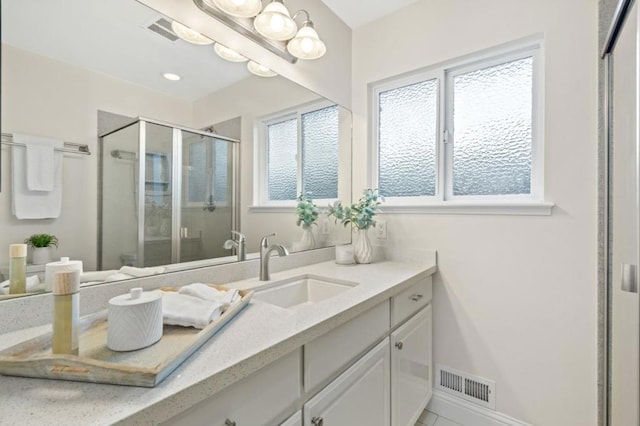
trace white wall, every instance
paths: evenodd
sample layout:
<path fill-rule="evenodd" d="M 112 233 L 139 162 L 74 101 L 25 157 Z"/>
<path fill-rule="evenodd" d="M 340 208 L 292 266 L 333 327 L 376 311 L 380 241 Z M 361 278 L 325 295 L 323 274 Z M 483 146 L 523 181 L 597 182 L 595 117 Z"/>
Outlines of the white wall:
<path fill-rule="evenodd" d="M 353 32 L 352 104 L 354 115 L 354 195 L 367 186 L 366 160 L 370 137 L 367 132 L 368 83 L 538 33 L 545 34 L 545 192 L 547 200 L 556 203 L 552 216 L 535 217 L 456 215 L 386 215 L 390 245 L 438 249 L 439 272 L 434 282 L 434 361 L 497 381 L 496 410 L 537 425 L 596 425 L 596 208 L 597 2 L 580 0 L 480 0 L 423 0 Z"/>
<path fill-rule="evenodd" d="M 97 179 L 98 175 L 97 114 L 98 110 L 108 111 L 130 116 L 145 116 L 190 126 L 192 117 L 192 103 L 169 97 L 102 74 L 85 70 L 2 44 L 2 95 L 1 118 L 2 132 L 13 133 L 21 132 L 58 138 L 71 142 L 87 144 L 92 152 L 92 156 L 64 155 L 63 200 L 61 217 L 57 219 L 37 220 L 17 220 L 11 213 L 10 149 L 2 145 L 2 190 L 0 197 L 0 264 L 7 263 L 3 260 L 8 258 L 8 244 L 21 242 L 30 234 L 46 232 L 56 234 L 61 242 L 56 254 L 84 260 L 86 271 L 96 267 L 96 251 L 87 252 L 87 247 L 97 247 Z"/>

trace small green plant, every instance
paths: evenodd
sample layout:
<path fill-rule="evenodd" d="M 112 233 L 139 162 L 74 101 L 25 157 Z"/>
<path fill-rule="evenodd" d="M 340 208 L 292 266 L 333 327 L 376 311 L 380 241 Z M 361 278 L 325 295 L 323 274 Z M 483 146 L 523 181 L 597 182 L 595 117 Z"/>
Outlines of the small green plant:
<path fill-rule="evenodd" d="M 55 246 L 57 248 L 58 244 L 58 240 L 56 236 L 48 234 L 34 234 L 24 240 L 24 244 L 25 243 L 32 247 L 37 248 L 42 248 L 51 246 Z"/>
<path fill-rule="evenodd" d="M 340 200 L 336 201 L 333 205 L 329 205 L 327 215 L 335 217 L 336 221 L 340 221 L 345 227 L 350 224 L 359 230 L 364 230 L 368 229 L 376 224 L 374 217 L 379 211 L 379 207 L 385 199 L 379 193 L 377 189 L 366 189 L 358 202 L 349 206 L 344 206 Z"/>
<path fill-rule="evenodd" d="M 298 217 L 296 224 L 298 226 L 303 225 L 303 227 L 309 227 L 316 224 L 319 214 L 319 210 L 310 197 L 301 194 L 297 199 L 298 203 L 297 202 L 296 213 Z"/>

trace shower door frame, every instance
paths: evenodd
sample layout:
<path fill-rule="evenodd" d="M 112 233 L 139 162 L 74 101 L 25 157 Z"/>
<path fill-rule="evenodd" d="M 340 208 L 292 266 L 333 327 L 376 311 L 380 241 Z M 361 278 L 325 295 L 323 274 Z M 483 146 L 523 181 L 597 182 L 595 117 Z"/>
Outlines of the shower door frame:
<path fill-rule="evenodd" d="M 102 196 L 104 181 L 102 173 L 105 150 L 102 138 L 138 123 L 138 152 L 135 160 L 138 164 L 137 225 L 137 263 L 140 268 L 144 265 L 145 239 L 145 221 L 139 219 L 145 217 L 145 202 L 146 188 L 145 184 L 146 170 L 146 161 L 140 160 L 146 157 L 146 144 L 147 124 L 158 125 L 172 129 L 172 134 L 171 197 L 172 201 L 171 220 L 172 227 L 171 238 L 171 264 L 180 263 L 180 257 L 182 198 L 183 175 L 182 170 L 182 131 L 231 143 L 232 171 L 230 176 L 231 184 L 231 203 L 232 207 L 231 222 L 231 229 L 239 229 L 240 223 L 240 209 L 238 205 L 240 201 L 240 173 L 239 169 L 240 159 L 239 140 L 209 132 L 190 128 L 158 120 L 143 117 L 139 117 L 131 122 L 103 134 L 99 135 L 100 157 L 98 187 L 98 268 L 102 270 L 103 216 L 103 205 Z"/>

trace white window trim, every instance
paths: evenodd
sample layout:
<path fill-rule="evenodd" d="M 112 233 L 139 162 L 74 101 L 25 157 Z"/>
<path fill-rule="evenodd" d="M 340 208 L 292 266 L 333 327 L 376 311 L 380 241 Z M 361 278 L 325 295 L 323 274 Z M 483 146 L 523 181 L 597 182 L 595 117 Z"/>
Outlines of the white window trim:
<path fill-rule="evenodd" d="M 302 115 L 311 112 L 336 105 L 336 104 L 325 99 L 321 99 L 257 118 L 254 123 L 254 154 L 254 170 L 258 171 L 254 175 L 254 184 L 253 205 L 248 207 L 250 212 L 294 212 L 297 205 L 297 200 L 268 200 L 268 151 L 267 146 L 269 125 L 293 119 L 297 119 L 297 146 L 296 159 L 297 163 L 296 194 L 300 194 L 302 190 L 302 128 Z M 317 198 L 313 202 L 331 203 L 337 200 L 337 198 Z"/>
<path fill-rule="evenodd" d="M 550 215 L 554 204 L 544 200 L 544 44 L 542 35 L 537 35 L 438 64 L 400 76 L 369 84 L 370 150 L 368 158 L 369 187 L 378 187 L 379 146 L 378 129 L 379 93 L 434 78 L 438 78 L 438 94 L 436 164 L 436 196 L 410 197 L 386 197 L 383 211 L 387 213 L 418 213 Z M 445 150 L 452 150 L 453 145 L 445 143 L 445 129 L 451 125 L 445 121 L 452 118 L 443 91 L 452 91 L 452 85 L 446 81 L 454 75 L 475 69 L 533 56 L 532 139 L 531 193 L 519 195 L 477 196 L 453 196 L 451 171 L 452 151 L 445 154 Z"/>

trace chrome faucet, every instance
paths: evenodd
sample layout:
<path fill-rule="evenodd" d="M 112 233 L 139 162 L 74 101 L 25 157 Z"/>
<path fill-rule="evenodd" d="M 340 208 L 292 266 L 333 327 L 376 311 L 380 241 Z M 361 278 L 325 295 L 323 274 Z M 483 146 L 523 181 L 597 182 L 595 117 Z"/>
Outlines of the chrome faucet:
<path fill-rule="evenodd" d="M 275 233 L 262 237 L 260 245 L 260 275 L 259 277 L 260 281 L 267 281 L 270 279 L 269 268 L 269 259 L 272 251 L 277 251 L 279 256 L 287 256 L 289 253 L 287 249 L 283 245 L 277 244 L 269 245 L 268 238 L 276 235 Z"/>
<path fill-rule="evenodd" d="M 236 253 L 237 255 L 238 261 L 246 261 L 246 238 L 242 233 L 232 230 L 232 239 L 226 240 L 223 246 L 223 248 L 228 250 L 234 248 L 236 249 Z M 237 236 L 237 240 L 233 238 L 233 235 Z"/>

